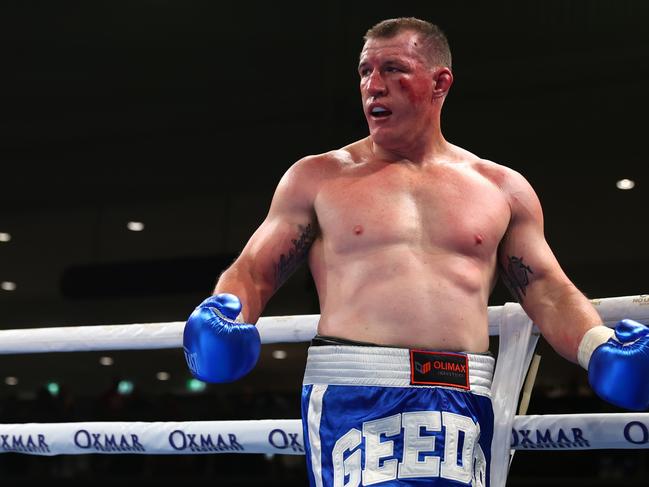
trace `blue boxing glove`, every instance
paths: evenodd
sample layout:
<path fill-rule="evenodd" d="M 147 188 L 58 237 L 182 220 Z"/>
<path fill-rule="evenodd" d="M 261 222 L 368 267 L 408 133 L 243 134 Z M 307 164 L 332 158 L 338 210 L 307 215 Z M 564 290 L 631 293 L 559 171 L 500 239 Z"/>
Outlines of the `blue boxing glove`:
<path fill-rule="evenodd" d="M 598 326 L 588 330 L 582 339 L 579 346 L 578 357 L 579 363 L 588 370 L 589 381 L 592 388 L 600 397 L 613 404 L 631 410 L 644 410 L 649 409 L 649 327 L 632 320 L 626 319 L 619 322 L 614 331 L 604 326 Z"/>
<path fill-rule="evenodd" d="M 199 379 L 207 382 L 220 383 L 236 381 L 251 371 L 259 358 L 261 343 L 259 332 L 253 324 L 235 322 L 241 310 L 240 300 L 234 295 L 225 293 L 212 296 L 202 302 L 191 314 L 184 328 L 183 344 L 186 361 L 193 375 Z"/>

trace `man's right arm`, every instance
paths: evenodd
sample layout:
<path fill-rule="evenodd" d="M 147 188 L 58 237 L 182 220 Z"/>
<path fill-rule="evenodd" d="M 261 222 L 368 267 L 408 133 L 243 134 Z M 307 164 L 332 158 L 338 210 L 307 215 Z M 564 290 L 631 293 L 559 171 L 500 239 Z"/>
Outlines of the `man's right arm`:
<path fill-rule="evenodd" d="M 318 178 L 311 173 L 315 158 L 306 158 L 293 165 L 283 177 L 277 188 L 267 217 L 251 238 L 232 266 L 222 274 L 215 288 L 214 295 L 203 301 L 190 315 L 183 332 L 183 347 L 187 363 L 194 376 L 204 381 L 219 383 L 235 381 L 244 376 L 256 365 L 261 349 L 261 337 L 253 323 L 257 321 L 270 297 L 306 257 L 310 247 L 315 238 L 317 225 L 314 208 L 314 198 Z M 236 318 L 240 312 L 243 323 Z"/>
<path fill-rule="evenodd" d="M 307 157 L 294 164 L 281 179 L 276 190 L 267 217 L 254 233 L 235 262 L 220 276 L 213 294 L 228 293 L 238 296 L 242 304 L 242 317 L 245 322 L 255 323 L 261 315 L 266 304 L 275 292 L 307 257 L 310 248 L 318 233 L 318 226 L 313 205 L 319 177 L 316 157 Z"/>

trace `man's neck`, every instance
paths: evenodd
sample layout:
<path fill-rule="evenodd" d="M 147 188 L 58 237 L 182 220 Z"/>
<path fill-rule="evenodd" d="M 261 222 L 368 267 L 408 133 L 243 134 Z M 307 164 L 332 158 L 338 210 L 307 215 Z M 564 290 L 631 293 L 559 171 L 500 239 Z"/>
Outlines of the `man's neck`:
<path fill-rule="evenodd" d="M 376 158 L 388 162 L 394 162 L 406 160 L 416 164 L 421 164 L 436 160 L 440 156 L 449 152 L 449 145 L 440 132 L 438 132 L 427 139 L 416 144 L 411 144 L 410 146 L 394 147 L 384 147 L 375 142 L 371 136 L 368 138 L 371 150 Z"/>

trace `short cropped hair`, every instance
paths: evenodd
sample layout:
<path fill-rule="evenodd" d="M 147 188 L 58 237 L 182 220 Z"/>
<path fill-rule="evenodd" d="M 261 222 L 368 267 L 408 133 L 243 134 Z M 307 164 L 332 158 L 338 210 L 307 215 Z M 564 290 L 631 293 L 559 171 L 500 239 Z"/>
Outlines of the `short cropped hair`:
<path fill-rule="evenodd" d="M 439 65 L 451 68 L 451 54 L 449 45 L 446 36 L 438 26 L 429 22 L 412 17 L 400 17 L 381 21 L 369 29 L 364 36 L 364 42 L 370 39 L 383 38 L 391 38 L 399 34 L 404 31 L 412 31 L 419 34 L 422 44 L 422 51 L 429 62 L 433 65 Z"/>

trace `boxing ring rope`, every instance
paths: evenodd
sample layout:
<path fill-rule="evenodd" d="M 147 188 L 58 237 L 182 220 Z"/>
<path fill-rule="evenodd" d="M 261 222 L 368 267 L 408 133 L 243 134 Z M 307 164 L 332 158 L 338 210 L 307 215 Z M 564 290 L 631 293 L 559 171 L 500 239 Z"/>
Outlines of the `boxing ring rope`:
<path fill-rule="evenodd" d="M 161 323 L 113 325 L 87 325 L 83 326 L 4 330 L 0 330 L 0 354 L 121 350 L 165 349 L 182 347 L 182 336 L 185 322 L 169 322 Z M 315 336 L 319 315 L 297 315 L 293 316 L 261 317 L 257 324 L 262 342 L 266 344 L 285 342 L 306 342 Z M 607 298 L 591 300 L 606 325 L 611 326 L 624 317 L 649 324 L 649 295 L 634 296 Z M 490 335 L 498 335 L 499 325 L 502 320 L 505 306 L 493 306 L 488 309 Z M 512 304 L 513 313 L 525 317 L 525 313 L 519 305 Z"/>
<path fill-rule="evenodd" d="M 113 422 L 0 424 L 0 453 L 8 452 L 45 455 L 97 453 L 186 454 L 229 453 L 304 454 L 301 420 L 262 420 L 258 421 L 137 422 Z M 511 448 L 517 450 L 649 449 L 649 413 L 619 414 L 590 414 L 515 416 L 511 430 Z M 168 323 L 44 328 L 0 331 L 0 354 L 24 353 L 181 348 L 184 322 Z M 308 341 L 315 335 L 318 315 L 260 318 L 258 325 L 263 343 Z M 649 319 L 649 295 L 599 299 L 592 301 L 605 324 L 611 326 L 623 317 L 647 323 Z M 497 335 L 505 321 L 515 328 L 527 318 L 521 306 L 510 304 L 489 308 L 490 335 Z"/>
<path fill-rule="evenodd" d="M 226 453 L 305 455 L 301 420 L 206 421 L 184 422 L 112 422 L 4 424 L 0 426 L 0 453 L 8 452 L 50 456 L 64 454 L 203 454 Z M 649 413 L 517 416 L 514 422 L 511 448 L 517 450 L 581 450 L 604 449 L 649 449 Z"/>

